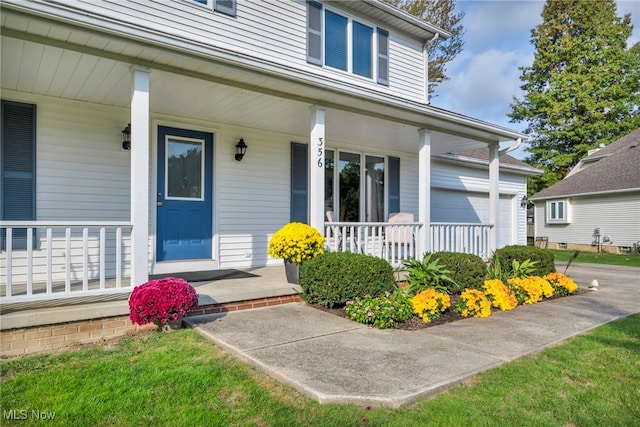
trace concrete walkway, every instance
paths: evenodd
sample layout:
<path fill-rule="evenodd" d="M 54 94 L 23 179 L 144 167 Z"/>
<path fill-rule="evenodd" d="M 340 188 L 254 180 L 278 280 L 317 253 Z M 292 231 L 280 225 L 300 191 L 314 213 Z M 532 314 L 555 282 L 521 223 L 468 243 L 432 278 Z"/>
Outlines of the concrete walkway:
<path fill-rule="evenodd" d="M 489 318 L 479 319 L 472 318 L 415 331 L 393 330 L 378 330 L 323 312 L 300 303 L 214 315 L 193 317 L 186 320 L 201 333 L 228 351 L 322 403 L 328 402 L 397 407 L 427 396 L 476 374 L 552 345 L 611 321 L 640 311 L 640 269 L 574 263 L 567 272 L 584 290 L 593 279 L 599 280 L 601 290 L 517 308 L 509 312 L 494 311 Z M 564 272 L 564 266 L 558 264 L 558 272 Z"/>

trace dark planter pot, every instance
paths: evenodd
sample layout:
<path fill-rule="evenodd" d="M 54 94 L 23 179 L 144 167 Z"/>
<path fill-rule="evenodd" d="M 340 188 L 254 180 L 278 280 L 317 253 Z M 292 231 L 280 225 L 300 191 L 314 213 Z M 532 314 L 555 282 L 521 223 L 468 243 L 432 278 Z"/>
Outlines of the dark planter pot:
<path fill-rule="evenodd" d="M 297 263 L 290 262 L 285 260 L 284 263 L 285 267 L 285 271 L 287 282 L 293 284 L 298 284 L 299 282 L 299 264 Z"/>
<path fill-rule="evenodd" d="M 159 320 L 154 321 L 157 327 L 157 331 L 160 332 L 172 332 L 177 330 L 182 329 L 182 325 L 183 317 L 181 316 L 174 322 L 167 322 L 166 324 L 162 324 Z"/>

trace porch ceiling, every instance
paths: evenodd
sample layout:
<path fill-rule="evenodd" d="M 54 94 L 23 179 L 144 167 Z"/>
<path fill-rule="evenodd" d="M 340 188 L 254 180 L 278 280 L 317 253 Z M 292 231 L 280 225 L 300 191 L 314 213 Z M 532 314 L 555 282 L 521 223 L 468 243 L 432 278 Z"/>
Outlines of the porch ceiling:
<path fill-rule="evenodd" d="M 354 97 L 334 90 L 280 77 L 273 73 L 242 68 L 196 56 L 167 51 L 157 47 L 147 46 L 82 29 L 72 28 L 43 19 L 14 14 L 3 9 L 2 24 L 1 89 L 129 108 L 131 84 L 130 67 L 132 63 L 147 65 L 151 69 L 150 106 L 151 112 L 287 133 L 305 140 L 309 137 L 310 106 L 315 104 L 327 106 L 326 135 L 328 143 L 347 142 L 368 147 L 386 148 L 418 153 L 418 128 L 432 128 L 432 153 L 437 154 L 484 146 L 491 141 L 503 141 L 511 139 L 479 127 L 467 126 L 436 114 L 427 115 L 417 110 L 396 108 L 362 92 Z"/>

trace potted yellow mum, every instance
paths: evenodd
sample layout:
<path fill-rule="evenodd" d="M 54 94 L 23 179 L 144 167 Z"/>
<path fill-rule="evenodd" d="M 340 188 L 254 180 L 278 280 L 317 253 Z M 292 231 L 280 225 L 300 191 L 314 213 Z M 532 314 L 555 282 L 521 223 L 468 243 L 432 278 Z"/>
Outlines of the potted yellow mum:
<path fill-rule="evenodd" d="M 299 271 L 299 264 L 305 261 L 323 253 L 324 249 L 325 240 L 318 230 L 306 224 L 298 222 L 293 222 L 287 224 L 277 231 L 271 238 L 269 244 L 268 253 L 271 257 L 283 259 L 285 264 L 285 271 L 287 275 L 287 279 L 289 283 L 298 283 Z"/>

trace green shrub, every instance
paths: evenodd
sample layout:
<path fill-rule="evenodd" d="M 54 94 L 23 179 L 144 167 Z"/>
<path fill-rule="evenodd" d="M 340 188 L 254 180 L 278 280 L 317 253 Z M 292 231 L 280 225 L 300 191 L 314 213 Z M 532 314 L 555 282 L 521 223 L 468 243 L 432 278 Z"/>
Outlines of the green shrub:
<path fill-rule="evenodd" d="M 464 289 L 482 289 L 486 273 L 486 264 L 479 256 L 471 254 L 448 252 L 434 252 L 433 258 L 439 259 L 440 263 L 450 272 L 450 276 L 458 287 L 450 288 L 451 293 L 461 292 Z"/>
<path fill-rule="evenodd" d="M 553 272 L 555 272 L 554 257 L 552 253 L 543 249 L 533 246 L 512 245 L 504 247 L 495 251 L 494 257 L 499 263 L 502 269 L 506 270 L 508 275 L 513 277 L 513 261 L 516 260 L 521 265 L 524 261 L 529 260 L 536 263 L 529 274 L 541 277 Z"/>
<path fill-rule="evenodd" d="M 392 292 L 395 288 L 395 281 L 392 267 L 388 262 L 382 259 L 366 255 L 347 252 L 328 252 L 309 260 L 300 265 L 300 277 L 299 282 L 303 291 L 302 298 L 309 303 L 315 303 L 330 308 L 343 305 L 349 300 L 368 295 L 377 296 L 385 292 Z"/>

